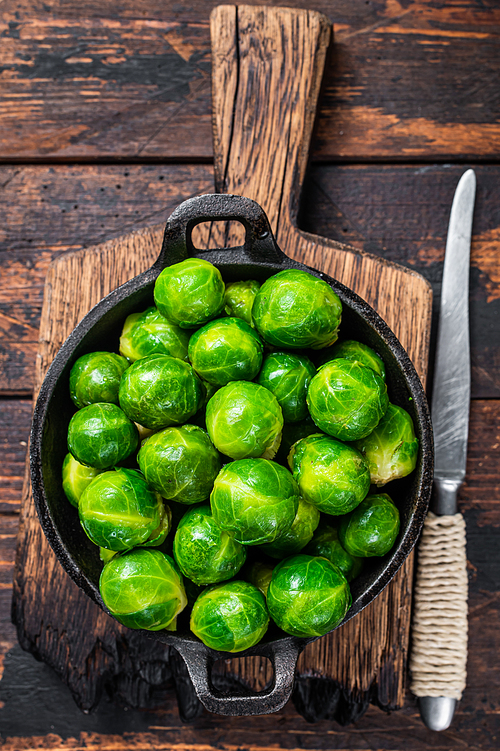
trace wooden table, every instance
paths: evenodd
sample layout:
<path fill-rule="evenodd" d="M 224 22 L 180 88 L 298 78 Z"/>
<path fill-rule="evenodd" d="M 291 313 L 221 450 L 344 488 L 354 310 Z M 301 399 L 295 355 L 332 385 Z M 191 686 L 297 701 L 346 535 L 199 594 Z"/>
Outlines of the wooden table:
<path fill-rule="evenodd" d="M 495 2 L 464 0 L 446 3 L 399 0 L 294 1 L 287 4 L 321 10 L 334 22 L 336 43 L 329 63 L 309 174 L 302 201 L 301 228 L 349 243 L 416 269 L 431 281 L 438 302 L 447 223 L 455 184 L 467 164 L 475 167 L 478 181 L 471 274 L 473 393 L 467 477 L 461 492 L 461 509 L 466 514 L 470 579 L 470 641 L 468 685 L 451 730 L 436 736 L 423 728 L 411 696 L 403 709 L 387 717 L 374 707 L 347 729 L 326 719 L 309 726 L 290 704 L 276 716 L 230 720 L 204 714 L 188 727 L 181 724 L 167 677 L 161 670 L 149 682 L 114 685 L 115 701 L 103 697 L 95 714 L 83 716 L 52 671 L 19 648 L 10 618 L 11 583 L 18 513 L 31 408 L 31 392 L 44 278 L 49 261 L 60 254 L 163 221 L 182 199 L 212 190 L 209 14 L 215 0 L 190 0 L 186 3 L 121 0 L 119 8 L 109 0 L 46 4 L 33 0 L 4 0 L 0 34 L 0 184 L 2 191 L 0 306 L 0 396 L 2 455 L 0 507 L 0 653 L 4 660 L 0 689 L 0 737 L 4 748 L 95 749 L 232 748 L 347 749 L 496 748 L 500 747 L 498 657 L 500 556 L 494 534 L 500 524 L 500 327 L 498 318 L 500 305 L 500 183 L 498 103 L 500 10 Z M 126 700 L 144 708 L 127 710 Z"/>

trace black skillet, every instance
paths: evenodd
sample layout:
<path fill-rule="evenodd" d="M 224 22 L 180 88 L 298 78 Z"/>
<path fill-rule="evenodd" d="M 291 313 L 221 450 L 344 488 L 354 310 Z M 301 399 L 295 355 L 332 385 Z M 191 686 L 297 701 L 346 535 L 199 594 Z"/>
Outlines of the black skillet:
<path fill-rule="evenodd" d="M 49 369 L 40 391 L 33 418 L 30 457 L 33 494 L 40 521 L 49 542 L 65 570 L 85 593 L 106 611 L 97 586 L 102 565 L 96 547 L 91 544 L 79 524 L 77 511 L 70 506 L 62 490 L 61 465 L 67 450 L 66 438 L 69 421 L 74 411 L 68 388 L 70 367 L 80 355 L 97 350 L 117 351 L 120 332 L 126 316 L 152 305 L 154 282 L 163 268 L 191 256 L 203 257 L 219 268 L 226 282 L 249 279 L 262 281 L 281 270 L 292 268 L 303 269 L 324 280 L 335 290 L 343 304 L 341 336 L 360 340 L 374 348 L 384 360 L 391 401 L 405 408 L 412 416 L 421 446 L 417 467 L 410 477 L 392 484 L 391 493 L 401 513 L 401 530 L 393 550 L 382 559 L 369 559 L 364 571 L 352 584 L 353 603 L 343 622 L 355 616 L 379 594 L 395 574 L 415 544 L 426 513 L 431 490 L 433 453 L 431 424 L 424 391 L 411 361 L 391 330 L 370 306 L 348 288 L 326 275 L 290 259 L 277 246 L 265 214 L 258 204 L 244 197 L 214 194 L 190 199 L 179 206 L 168 219 L 160 256 L 151 268 L 109 294 L 85 316 L 64 343 Z M 231 695 L 223 694 L 215 688 L 211 679 L 211 669 L 215 661 L 233 656 L 210 649 L 190 633 L 186 615 L 180 615 L 177 632 L 146 632 L 149 636 L 174 647 L 184 658 L 198 697 L 209 711 L 226 715 L 265 714 L 279 710 L 289 698 L 293 689 L 296 661 L 303 648 L 314 639 L 287 636 L 275 626 L 270 628 L 264 641 L 237 656 L 261 655 L 270 659 L 274 669 L 274 678 L 270 687 L 260 693 L 242 692 Z M 200 251 L 193 246 L 192 231 L 196 224 L 212 220 L 237 220 L 244 225 L 246 233 L 244 246 L 222 250 Z"/>

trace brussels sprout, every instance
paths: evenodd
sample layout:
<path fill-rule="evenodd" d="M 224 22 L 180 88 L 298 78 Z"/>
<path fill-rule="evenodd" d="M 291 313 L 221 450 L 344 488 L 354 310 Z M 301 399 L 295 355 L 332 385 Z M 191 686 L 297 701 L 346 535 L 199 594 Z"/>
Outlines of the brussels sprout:
<path fill-rule="evenodd" d="M 189 510 L 182 518 L 178 526 L 174 539 L 174 557 L 182 573 L 196 584 L 213 584 L 230 579 L 239 571 L 246 559 L 246 551 L 244 547 L 225 531 L 221 530 L 214 520 L 209 505 L 203 505 Z"/>
<path fill-rule="evenodd" d="M 195 371 L 205 380 L 217 386 L 223 386 L 231 381 L 240 380 L 252 380 L 258 373 L 262 363 L 263 347 L 261 340 L 252 328 L 246 323 L 238 318 L 221 318 L 210 322 L 194 333 L 191 337 L 189 344 L 189 357 Z"/>
<path fill-rule="evenodd" d="M 386 385 L 382 378 L 372 370 L 359 362 L 338 358 L 323 365 L 311 381 L 307 396 L 307 402 L 311 416 L 318 427 L 326 433 L 341 440 L 353 441 L 366 436 L 373 431 L 384 414 L 389 404 Z"/>
<path fill-rule="evenodd" d="M 102 598 L 110 613 L 121 623 L 127 627 L 135 629 L 145 629 L 155 631 L 166 628 L 171 628 L 178 615 L 186 606 L 187 599 L 180 573 L 171 557 L 156 549 L 146 548 L 137 548 L 116 556 L 106 563 L 101 574 L 99 585 Z"/>
<path fill-rule="evenodd" d="M 267 343 L 275 346 L 294 349 L 305 348 L 321 349 L 334 343 L 337 339 L 342 307 L 339 298 L 327 283 L 307 272 L 295 269 L 288 269 L 278 273 L 264 282 L 256 296 L 252 310 L 252 314 L 256 328 Z"/>
<path fill-rule="evenodd" d="M 118 394 L 121 376 L 129 366 L 128 361 L 123 357 L 115 353 L 98 351 L 84 355 L 77 359 L 71 369 L 69 381 L 71 398 L 75 405 L 79 408 L 96 403 L 111 403 L 118 404 Z"/>
<path fill-rule="evenodd" d="M 299 554 L 280 562 L 274 569 L 267 595 L 267 603 L 271 617 L 279 627 L 289 634 L 301 637 L 322 636 L 338 626 L 345 616 L 352 602 L 350 589 L 346 579 L 337 567 L 325 558 Z"/>
<path fill-rule="evenodd" d="M 280 446 L 274 460 L 288 467 L 288 456 L 293 445 L 295 443 L 301 439 L 313 434 L 318 434 L 319 432 L 317 427 L 310 417 L 298 423 L 286 423 L 284 424 Z"/>
<path fill-rule="evenodd" d="M 190 333 L 171 323 L 163 317 L 156 307 L 150 307 L 144 311 L 131 314 L 126 318 L 120 338 L 120 353 L 132 362 L 152 354 L 163 354 L 187 361 Z"/>
<path fill-rule="evenodd" d="M 167 428 L 154 434 L 144 442 L 138 454 L 138 462 L 148 484 L 165 498 L 188 504 L 201 502 L 208 498 L 221 465 L 219 455 L 204 429 L 194 425 L 185 425 L 180 427 Z"/>
<path fill-rule="evenodd" d="M 161 498 L 149 488 L 143 476 L 138 471 L 122 468 L 117 470 L 100 473 L 87 487 L 80 498 L 79 507 L 80 521 L 88 537 L 98 546 L 117 551 L 127 550 L 150 540 L 154 543 L 162 531 L 162 523 L 165 513 Z"/>
<path fill-rule="evenodd" d="M 291 527 L 280 536 L 273 543 L 262 545 L 261 548 L 265 553 L 273 558 L 283 558 L 298 553 L 311 539 L 320 521 L 320 512 L 311 504 L 300 498 L 296 515 Z"/>
<path fill-rule="evenodd" d="M 248 381 L 234 381 L 218 390 L 208 403 L 206 413 L 207 430 L 213 443 L 220 452 L 234 459 L 250 457 L 258 457 L 273 458 L 280 443 L 283 424 L 282 410 L 273 394 L 264 387 Z"/>
<path fill-rule="evenodd" d="M 230 316 L 240 318 L 253 327 L 252 308 L 256 294 L 259 290 L 260 286 L 259 282 L 252 280 L 235 282 L 226 285 L 225 294 L 225 312 Z"/>
<path fill-rule="evenodd" d="M 64 493 L 72 505 L 78 508 L 79 500 L 83 492 L 87 486 L 100 472 L 100 470 L 83 465 L 74 458 L 71 453 L 68 453 L 63 461 L 62 470 L 62 485 Z"/>
<path fill-rule="evenodd" d="M 196 328 L 216 317 L 223 311 L 225 286 L 221 275 L 218 269 L 206 260 L 190 258 L 164 269 L 157 278 L 154 289 L 154 301 L 161 314 L 170 322 L 184 329 Z"/>
<path fill-rule="evenodd" d="M 282 466 L 265 459 L 244 459 L 232 462 L 224 466 L 216 479 L 210 499 L 213 516 L 217 524 L 223 529 L 233 535 L 236 540 L 246 545 L 256 545 L 276 540 L 291 527 L 297 512 L 299 500 L 299 490 L 290 472 Z"/>
<path fill-rule="evenodd" d="M 321 364 L 325 364 L 334 359 L 341 358 L 359 362 L 375 371 L 382 379 L 385 379 L 385 367 L 383 361 L 373 349 L 363 343 L 353 340 L 347 340 L 336 344 L 331 349 L 327 350 L 322 353 Z"/>
<path fill-rule="evenodd" d="M 370 475 L 367 462 L 357 450 L 322 434 L 316 434 L 300 440 L 291 449 L 289 461 L 294 477 L 304 498 L 323 512 L 334 515 L 346 514 L 357 506 L 368 493 L 370 486 Z"/>
<path fill-rule="evenodd" d="M 326 558 L 333 564 L 338 567 L 349 583 L 359 574 L 362 568 L 362 559 L 350 555 L 342 546 L 338 538 L 338 530 L 330 525 L 326 524 L 321 524 L 316 530 L 312 539 L 304 549 L 304 553 L 314 556 L 320 556 Z"/>
<path fill-rule="evenodd" d="M 68 431 L 68 446 L 69 450 L 76 460 L 82 464 L 99 469 L 108 469 L 127 458 L 138 448 L 138 431 L 134 424 L 117 405 L 105 403 L 96 403 L 83 408 L 74 414 L 70 421 Z"/>
<path fill-rule="evenodd" d="M 339 533 L 339 538 L 342 545 L 351 555 L 361 557 L 384 556 L 392 547 L 398 534 L 400 525 L 400 516 L 397 508 L 391 499 L 387 494 L 375 494 L 367 497 L 351 514 L 347 515 L 340 520 Z"/>
<path fill-rule="evenodd" d="M 204 396 L 203 385 L 188 363 L 166 355 L 155 354 L 137 361 L 128 368 L 121 381 L 119 393 L 120 405 L 129 418 L 150 429 L 159 429 L 186 422 L 189 418 L 195 414 L 202 404 Z"/>
<path fill-rule="evenodd" d="M 266 632 L 269 620 L 265 599 L 261 592 L 250 583 L 242 581 L 234 581 L 211 587 L 203 592 L 196 601 L 191 614 L 190 627 L 192 632 L 206 645 L 218 651 L 231 652 L 238 652 L 257 644 Z"/>
<path fill-rule="evenodd" d="M 260 590 L 265 597 L 266 597 L 274 566 L 258 561 L 252 564 L 248 570 L 247 577 L 250 582 Z"/>
<path fill-rule="evenodd" d="M 390 403 L 387 411 L 373 432 L 355 443 L 356 448 L 363 454 L 368 463 L 372 483 L 378 486 L 382 486 L 395 479 L 401 478 L 411 473 L 415 468 L 417 460 L 419 442 L 415 435 L 412 419 L 404 409 Z"/>
<path fill-rule="evenodd" d="M 309 415 L 306 402 L 307 389 L 312 378 L 316 374 L 316 369 L 311 361 L 306 356 L 280 352 L 276 352 L 266 356 L 261 370 L 256 380 L 261 385 L 270 390 L 276 398 L 282 409 L 284 422 L 297 422 L 306 419 Z"/>

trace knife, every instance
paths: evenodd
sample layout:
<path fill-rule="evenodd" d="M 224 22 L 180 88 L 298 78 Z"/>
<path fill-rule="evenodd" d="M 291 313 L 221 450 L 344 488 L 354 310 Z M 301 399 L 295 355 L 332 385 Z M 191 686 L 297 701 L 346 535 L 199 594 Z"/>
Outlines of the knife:
<path fill-rule="evenodd" d="M 425 521 L 419 548 L 415 588 L 410 667 L 412 678 L 411 689 L 417 697 L 422 720 L 428 728 L 438 731 L 447 729 L 451 724 L 457 703 L 465 687 L 467 646 L 467 585 L 464 519 L 457 511 L 457 493 L 465 477 L 470 399 L 469 288 L 470 251 L 476 183 L 475 172 L 471 169 L 462 175 L 455 192 L 450 217 L 444 262 L 431 413 L 433 423 L 435 455 L 434 490 L 430 511 Z"/>

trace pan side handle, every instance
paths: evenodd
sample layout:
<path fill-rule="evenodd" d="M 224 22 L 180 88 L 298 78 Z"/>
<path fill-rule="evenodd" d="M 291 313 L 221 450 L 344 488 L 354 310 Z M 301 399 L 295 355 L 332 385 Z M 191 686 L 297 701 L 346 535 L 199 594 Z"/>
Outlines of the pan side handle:
<path fill-rule="evenodd" d="M 187 640 L 175 645 L 184 660 L 190 677 L 198 697 L 207 710 L 213 713 L 229 716 L 257 715 L 273 713 L 282 708 L 290 698 L 294 685 L 296 664 L 301 648 L 299 640 L 292 638 L 285 638 L 271 644 L 259 646 L 259 654 L 266 657 L 272 662 L 274 677 L 270 688 L 260 693 L 242 691 L 237 694 L 225 695 L 214 686 L 211 676 L 212 668 L 215 661 L 214 653 L 201 643 Z"/>
<path fill-rule="evenodd" d="M 239 262 L 246 260 L 255 263 L 282 264 L 289 260 L 276 244 L 267 216 L 260 206 L 254 201 L 240 196 L 216 194 L 206 194 L 189 199 L 178 206 L 169 218 L 166 226 L 161 253 L 154 267 L 157 272 L 168 266 L 194 256 L 204 257 L 193 244 L 192 233 L 194 228 L 201 223 L 224 220 L 241 222 L 245 229 L 245 244 L 238 248 L 228 248 L 220 251 L 224 253 L 232 253 Z M 238 255 L 233 251 L 239 251 Z"/>

